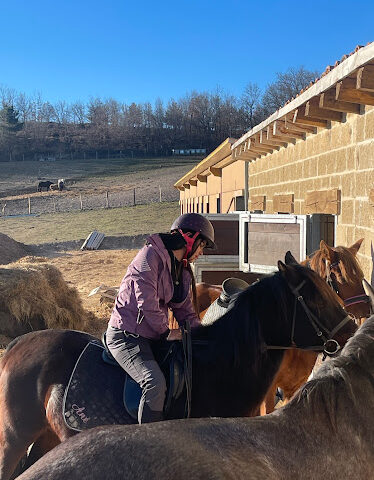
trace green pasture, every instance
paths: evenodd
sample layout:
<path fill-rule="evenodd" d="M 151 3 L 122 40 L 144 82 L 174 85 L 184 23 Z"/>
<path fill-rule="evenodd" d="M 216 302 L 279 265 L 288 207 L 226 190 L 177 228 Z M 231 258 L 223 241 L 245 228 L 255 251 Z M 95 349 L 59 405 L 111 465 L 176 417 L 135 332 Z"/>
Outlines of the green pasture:
<path fill-rule="evenodd" d="M 24 244 L 37 244 L 85 239 L 91 231 L 96 230 L 108 236 L 124 235 L 129 236 L 168 231 L 173 221 L 179 214 L 179 206 L 177 202 L 154 203 L 132 207 L 127 207 L 63 213 L 46 214 L 38 216 L 29 216 L 9 218 L 0 218 L 0 232 L 5 234 Z"/>

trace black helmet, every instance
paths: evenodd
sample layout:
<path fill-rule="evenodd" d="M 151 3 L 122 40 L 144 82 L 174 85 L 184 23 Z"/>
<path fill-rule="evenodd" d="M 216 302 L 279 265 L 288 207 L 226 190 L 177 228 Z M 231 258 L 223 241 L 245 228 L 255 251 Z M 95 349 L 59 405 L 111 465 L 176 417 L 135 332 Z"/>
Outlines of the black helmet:
<path fill-rule="evenodd" d="M 213 226 L 209 220 L 205 217 L 199 214 L 195 213 L 187 213 L 178 217 L 173 223 L 170 230 L 178 230 L 178 229 L 195 232 L 199 232 L 203 238 L 207 241 L 207 247 L 205 248 L 215 249 L 216 245 L 214 242 L 214 230 Z"/>

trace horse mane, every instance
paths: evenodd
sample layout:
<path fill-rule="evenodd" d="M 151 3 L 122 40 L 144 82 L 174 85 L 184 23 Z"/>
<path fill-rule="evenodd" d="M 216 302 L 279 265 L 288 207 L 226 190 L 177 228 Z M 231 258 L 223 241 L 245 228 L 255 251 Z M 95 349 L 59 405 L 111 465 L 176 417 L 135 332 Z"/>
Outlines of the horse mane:
<path fill-rule="evenodd" d="M 354 254 L 347 247 L 337 246 L 338 247 L 330 247 L 337 255 L 339 259 L 339 266 L 343 279 L 350 285 L 364 278 L 364 274 Z M 312 256 L 308 258 L 309 262 L 310 268 L 318 273 L 322 278 L 326 279 L 327 277 L 325 258 L 326 258 L 324 254 L 321 250 L 317 250 Z"/>
<path fill-rule="evenodd" d="M 338 427 L 337 415 L 338 411 L 338 403 L 343 401 L 343 394 L 347 396 L 351 408 L 361 409 L 363 399 L 357 391 L 358 386 L 361 391 L 374 392 L 374 315 L 367 320 L 347 343 L 339 356 L 330 360 L 323 364 L 312 380 L 302 388 L 285 408 L 288 408 L 295 404 L 299 404 L 303 407 L 311 408 L 315 415 L 320 415 L 324 414 L 331 428 L 336 431 Z"/>

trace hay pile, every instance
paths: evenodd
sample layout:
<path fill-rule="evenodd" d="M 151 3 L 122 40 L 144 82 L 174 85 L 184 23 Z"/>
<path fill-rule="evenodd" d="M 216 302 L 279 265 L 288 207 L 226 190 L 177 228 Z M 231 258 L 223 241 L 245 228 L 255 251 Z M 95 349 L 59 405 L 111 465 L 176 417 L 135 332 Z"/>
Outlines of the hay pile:
<path fill-rule="evenodd" d="M 14 262 L 20 258 L 25 256 L 29 253 L 25 245 L 16 241 L 10 237 L 4 234 L 0 233 L 0 264 L 2 265 Z"/>
<path fill-rule="evenodd" d="M 86 326 L 91 320 L 90 315 L 84 310 L 77 290 L 68 286 L 58 269 L 48 264 L 13 264 L 0 268 L 0 335 L 13 338 L 29 331 L 47 328 L 56 328 L 85 330 Z"/>

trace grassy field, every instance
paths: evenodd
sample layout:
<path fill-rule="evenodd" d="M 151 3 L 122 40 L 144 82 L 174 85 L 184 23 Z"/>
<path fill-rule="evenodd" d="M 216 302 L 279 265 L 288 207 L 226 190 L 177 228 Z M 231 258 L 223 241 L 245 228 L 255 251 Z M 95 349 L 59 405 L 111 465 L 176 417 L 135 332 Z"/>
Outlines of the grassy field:
<path fill-rule="evenodd" d="M 64 178 L 69 185 L 76 185 L 80 188 L 93 188 L 105 185 L 122 185 L 127 176 L 152 174 L 162 175 L 164 169 L 173 168 L 180 168 L 185 173 L 200 161 L 200 157 L 165 157 L 161 158 L 140 158 L 68 160 L 57 160 L 53 162 L 28 161 L 22 162 L 0 162 L 0 198 L 11 195 L 17 195 L 35 192 L 39 180 L 44 179 L 55 181 L 59 178 Z"/>
<path fill-rule="evenodd" d="M 179 214 L 179 206 L 177 202 L 169 203 L 156 203 L 131 207 L 65 213 L 47 214 L 36 217 L 31 216 L 8 218 L 0 218 L 0 231 L 20 242 L 27 244 L 38 244 L 56 242 L 62 242 L 85 239 L 92 230 L 97 230 L 108 236 L 124 235 L 129 236 L 159 232 L 168 231 L 173 221 Z"/>

